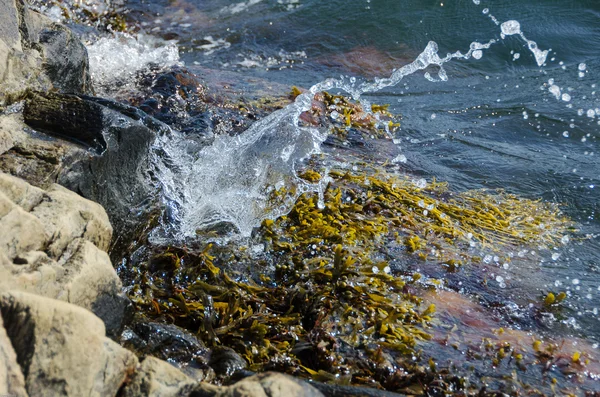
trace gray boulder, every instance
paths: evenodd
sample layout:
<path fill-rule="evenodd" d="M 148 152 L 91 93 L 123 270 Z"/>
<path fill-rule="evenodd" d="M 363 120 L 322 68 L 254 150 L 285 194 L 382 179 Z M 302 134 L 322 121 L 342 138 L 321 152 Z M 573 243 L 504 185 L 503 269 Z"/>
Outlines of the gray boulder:
<path fill-rule="evenodd" d="M 93 93 L 89 71 L 89 63 L 86 49 L 74 33 L 62 26 L 53 22 L 48 18 L 28 8 L 24 0 L 0 0 L 0 61 L 0 106 L 4 106 L 19 97 L 24 89 L 31 88 L 44 90 L 53 89 L 63 92 L 82 94 Z"/>

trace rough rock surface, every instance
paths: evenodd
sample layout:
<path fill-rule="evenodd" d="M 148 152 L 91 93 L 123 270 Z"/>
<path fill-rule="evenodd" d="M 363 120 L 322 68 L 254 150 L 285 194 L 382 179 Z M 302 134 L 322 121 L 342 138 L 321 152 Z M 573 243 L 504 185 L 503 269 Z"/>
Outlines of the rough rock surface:
<path fill-rule="evenodd" d="M 112 234 L 112 228 L 102 207 L 58 185 L 53 185 L 47 190 L 39 189 L 16 177 L 0 172 L 0 228 L 11 233 L 0 233 L 0 252 L 8 261 L 0 261 L 0 266 L 10 274 L 12 288 L 30 292 L 76 304 L 92 311 L 105 321 L 110 334 L 117 334 L 120 330 L 128 303 L 121 290 L 122 286 L 107 254 Z"/>
<path fill-rule="evenodd" d="M 122 391 L 120 397 L 129 397 L 146 396 L 150 397 L 181 396 L 188 396 L 193 388 L 197 384 L 194 380 L 166 362 L 150 356 L 149 355 L 141 364 L 131 381 Z"/>
<path fill-rule="evenodd" d="M 284 397 L 323 397 L 322 393 L 307 383 L 287 375 L 272 372 L 268 372 L 246 378 L 230 386 L 224 387 L 220 387 L 203 384 L 198 385 L 190 397 L 273 397 L 277 396 Z"/>
<path fill-rule="evenodd" d="M 17 360 L 23 371 L 27 392 L 30 397 L 55 395 L 66 396 L 114 396 L 137 366 L 137 360 L 132 353 L 105 337 L 104 323 L 90 312 L 75 305 L 22 292 L 10 291 L 0 295 L 0 309 L 6 330 L 17 356 Z"/>
<path fill-rule="evenodd" d="M 89 64 L 85 47 L 71 31 L 36 12 L 29 10 L 23 0 L 0 0 L 0 65 L 0 107 L 15 97 L 18 97 L 25 88 L 44 89 L 56 89 L 62 92 L 67 92 L 84 94 L 92 92 Z"/>
<path fill-rule="evenodd" d="M 155 322 L 139 321 L 133 324 L 131 333 L 135 332 L 136 338 L 129 338 L 127 346 L 131 346 L 133 350 L 139 352 L 144 355 L 151 355 L 164 360 L 179 363 L 187 363 L 206 353 L 207 349 L 203 342 L 191 333 L 171 324 L 164 324 Z"/>
<path fill-rule="evenodd" d="M 72 163 L 74 157 L 79 158 L 86 155 L 85 150 L 71 143 L 34 132 L 24 123 L 21 113 L 17 109 L 9 114 L 0 115 L 0 170 L 23 179 L 35 186 L 46 189 L 56 182 L 59 174 L 65 167 Z"/>
<path fill-rule="evenodd" d="M 2 316 L 0 314 L 0 395 L 3 396 L 9 396 L 7 395 L 18 397 L 26 396 L 25 383 L 21 369 L 17 362 L 17 357 L 10 341 L 3 326 Z"/>

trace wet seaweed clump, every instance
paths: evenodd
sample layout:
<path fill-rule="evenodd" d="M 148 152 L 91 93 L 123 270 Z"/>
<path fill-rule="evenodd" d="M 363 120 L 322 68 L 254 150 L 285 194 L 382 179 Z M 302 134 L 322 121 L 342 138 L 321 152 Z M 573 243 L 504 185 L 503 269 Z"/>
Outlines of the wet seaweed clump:
<path fill-rule="evenodd" d="M 437 307 L 422 298 L 427 292 L 444 286 L 444 280 L 428 278 L 415 270 L 418 266 L 397 267 L 390 262 L 389 255 L 404 256 L 413 263 L 432 261 L 451 271 L 456 271 L 466 263 L 476 263 L 482 249 L 500 253 L 518 246 L 529 245 L 553 247 L 569 229 L 570 224 L 553 205 L 518 198 L 503 192 L 475 191 L 451 193 L 445 184 L 433 181 L 425 185 L 382 168 L 359 172 L 331 169 L 325 176 L 309 167 L 299 174 L 309 183 L 328 182 L 321 196 L 315 192 L 301 195 L 288 215 L 263 221 L 248 245 L 208 245 L 194 248 L 158 247 L 131 268 L 130 297 L 148 319 L 177 325 L 193 332 L 209 346 L 225 346 L 233 349 L 243 357 L 252 371 L 274 370 L 327 382 L 367 386 L 414 394 L 481 391 L 484 382 L 473 381 L 448 368 L 438 368 L 432 356 L 423 354 L 423 348 L 431 337 Z"/>
<path fill-rule="evenodd" d="M 311 109 L 301 114 L 301 121 L 308 125 L 317 126 L 327 126 L 330 136 L 343 139 L 351 132 L 357 133 L 367 138 L 389 138 L 400 126 L 400 115 L 393 114 L 388 111 L 389 105 L 371 105 L 370 109 L 366 109 L 360 104 L 343 95 L 337 95 L 324 91 L 316 94 L 313 99 Z M 301 92 L 297 87 L 293 87 L 290 95 L 291 99 L 297 97 Z"/>

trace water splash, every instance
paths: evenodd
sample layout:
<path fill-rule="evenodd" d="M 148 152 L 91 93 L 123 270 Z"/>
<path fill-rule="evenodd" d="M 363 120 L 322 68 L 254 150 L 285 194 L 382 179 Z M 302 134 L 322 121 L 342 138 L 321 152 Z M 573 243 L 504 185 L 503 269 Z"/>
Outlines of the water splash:
<path fill-rule="evenodd" d="M 521 37 L 523 41 L 527 43 L 529 49 L 535 57 L 537 63 L 540 67 L 544 65 L 546 61 L 549 50 L 540 50 L 538 47 L 536 42 L 531 40 L 527 39 L 521 30 L 520 23 L 515 20 L 510 20 L 501 24 L 501 35 L 502 39 L 510 35 L 517 35 Z"/>
<path fill-rule="evenodd" d="M 425 71 L 424 77 L 431 81 L 445 81 L 449 79 L 443 65 L 454 59 L 481 58 L 483 51 L 498 41 L 493 39 L 486 43 L 472 42 L 466 54 L 459 51 L 440 57 L 437 43 L 431 41 L 420 55 L 412 62 L 397 69 L 387 78 L 378 78 L 371 82 L 358 82 L 353 78 L 328 79 L 313 86 L 306 92 L 298 96 L 294 103 L 257 122 L 241 135 L 233 137 L 224 135 L 216 137 L 213 144 L 195 153 L 187 151 L 185 140 L 169 138 L 160 142 L 161 151 L 171 154 L 171 164 L 162 173 L 166 200 L 173 218 L 175 238 L 194 237 L 198 230 L 217 227 L 225 224 L 243 236 L 249 236 L 264 218 L 274 218 L 287 213 L 299 195 L 308 191 L 317 192 L 322 196 L 325 185 L 308 183 L 297 176 L 297 168 L 307 157 L 321 152 L 321 145 L 327 137 L 327 132 L 299 123 L 301 114 L 311 109 L 314 95 L 322 91 L 339 90 L 347 92 L 354 100 L 360 101 L 362 95 L 379 91 L 384 88 L 396 85 L 406 77 L 420 71 Z M 273 190 L 284 186 L 289 193 L 274 207 L 271 199 Z M 362 99 L 363 108 L 370 109 L 369 104 Z"/>
<path fill-rule="evenodd" d="M 172 41 L 168 42 L 152 36 L 142 35 L 135 37 L 128 34 L 117 34 L 113 37 L 104 37 L 91 44 L 87 45 L 87 49 L 90 63 L 90 72 L 95 85 L 104 96 L 111 96 L 104 91 L 112 87 L 132 82 L 137 72 L 147 68 L 151 65 L 156 65 L 160 67 L 166 67 L 180 64 L 179 54 L 176 42 Z"/>

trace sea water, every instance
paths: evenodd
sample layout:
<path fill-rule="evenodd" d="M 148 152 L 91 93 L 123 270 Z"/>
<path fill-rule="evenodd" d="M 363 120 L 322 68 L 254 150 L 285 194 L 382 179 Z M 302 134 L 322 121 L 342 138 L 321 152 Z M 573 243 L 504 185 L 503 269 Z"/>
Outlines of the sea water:
<path fill-rule="evenodd" d="M 157 143 L 178 161 L 176 169 L 161 165 L 166 204 L 174 209 L 172 239 L 192 237 L 197 229 L 225 222 L 234 225 L 237 233 L 246 235 L 265 218 L 278 216 L 288 211 L 294 196 L 275 209 L 268 206 L 268 186 L 295 185 L 299 191 L 319 191 L 323 187 L 298 180 L 295 168 L 307 157 L 320 151 L 327 132 L 298 124 L 299 114 L 310 106 L 311 95 L 320 90 L 336 90 L 365 103 L 391 103 L 390 111 L 403 115 L 401 129 L 392 137 L 400 149 L 402 169 L 419 180 L 435 179 L 448 181 L 454 190 L 500 188 L 523 197 L 561 203 L 563 211 L 579 224 L 578 238 L 567 239 L 549 255 L 535 255 L 535 268 L 526 270 L 535 277 L 539 287 L 566 290 L 569 297 L 564 317 L 538 326 L 579 334 L 596 343 L 600 340 L 600 219 L 600 160 L 600 4 L 593 1 L 533 1 L 377 1 L 255 0 L 234 2 L 214 0 L 168 5 L 159 1 L 128 4 L 146 32 L 156 37 L 177 41 L 178 59 L 144 52 L 135 64 L 142 68 L 150 63 L 181 62 L 200 74 L 207 69 L 240 73 L 239 92 L 252 97 L 252 80 L 268 81 L 275 95 L 283 93 L 276 87 L 297 85 L 308 90 L 295 103 L 259 121 L 239 137 L 219 136 L 212 145 L 192 154 L 185 150 L 185 139 L 176 133 Z M 518 278 L 521 252 L 515 252 L 515 262 L 492 277 L 489 287 L 500 295 L 532 298 L 536 295 L 519 289 L 518 282 L 506 285 L 506 277 Z M 515 313 L 527 312 L 527 299 L 521 299 Z M 100 69 L 109 79 L 120 72 Z M 91 54 L 102 42 L 90 45 Z"/>

